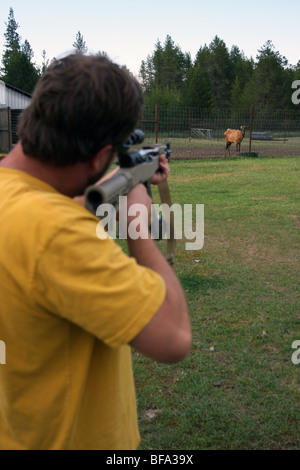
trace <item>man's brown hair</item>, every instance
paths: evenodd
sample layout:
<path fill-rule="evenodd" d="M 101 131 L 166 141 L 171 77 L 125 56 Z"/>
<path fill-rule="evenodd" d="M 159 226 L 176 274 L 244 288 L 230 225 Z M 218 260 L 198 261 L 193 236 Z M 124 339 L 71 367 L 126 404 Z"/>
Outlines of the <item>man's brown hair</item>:
<path fill-rule="evenodd" d="M 135 78 L 128 72 L 104 56 L 99 55 L 89 56 L 77 53 L 54 61 L 48 68 L 37 84 L 33 94 L 31 104 L 21 113 L 18 128 L 18 134 L 25 154 L 56 166 L 63 166 L 81 161 L 88 161 L 105 145 L 112 144 L 115 149 L 125 142 L 141 117 L 143 98 L 141 87 Z"/>

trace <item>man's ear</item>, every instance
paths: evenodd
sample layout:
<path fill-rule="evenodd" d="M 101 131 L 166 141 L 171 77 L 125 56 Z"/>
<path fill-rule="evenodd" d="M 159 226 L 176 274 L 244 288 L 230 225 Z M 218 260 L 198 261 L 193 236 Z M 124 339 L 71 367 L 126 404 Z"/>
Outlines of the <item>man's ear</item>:
<path fill-rule="evenodd" d="M 93 171 L 97 172 L 98 173 L 102 171 L 105 167 L 107 163 L 111 158 L 112 154 L 112 149 L 113 149 L 112 145 L 107 145 L 98 151 L 90 161 Z"/>

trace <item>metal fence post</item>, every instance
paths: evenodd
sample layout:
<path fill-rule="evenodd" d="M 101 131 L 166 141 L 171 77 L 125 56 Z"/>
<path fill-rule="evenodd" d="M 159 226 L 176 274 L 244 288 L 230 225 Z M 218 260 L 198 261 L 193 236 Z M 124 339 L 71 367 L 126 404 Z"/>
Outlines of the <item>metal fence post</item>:
<path fill-rule="evenodd" d="M 158 106 L 156 103 L 155 108 L 155 142 L 157 145 L 158 137 Z"/>
<path fill-rule="evenodd" d="M 251 105 L 250 112 L 250 128 L 249 145 L 249 154 L 251 154 L 252 140 L 252 132 L 253 116 L 253 105 Z"/>

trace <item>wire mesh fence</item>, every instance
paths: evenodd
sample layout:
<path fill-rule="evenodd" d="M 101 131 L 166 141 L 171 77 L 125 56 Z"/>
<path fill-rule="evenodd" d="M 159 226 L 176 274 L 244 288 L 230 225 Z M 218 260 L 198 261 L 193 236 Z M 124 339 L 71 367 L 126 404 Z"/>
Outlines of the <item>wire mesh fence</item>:
<path fill-rule="evenodd" d="M 286 156 L 291 155 L 300 155 L 300 108 L 295 110 L 274 110 L 249 108 L 231 111 L 227 110 L 208 110 L 199 108 L 183 107 L 165 107 L 156 105 L 152 107 L 145 106 L 144 113 L 139 125 L 144 130 L 147 142 L 163 143 L 167 141 L 171 141 L 172 159 L 193 159 L 209 157 L 225 157 L 225 142 L 224 133 L 228 128 L 239 129 L 242 125 L 246 125 L 246 133 L 241 145 L 241 154 L 278 155 Z M 235 146 L 231 145 L 231 155 L 235 155 Z"/>
<path fill-rule="evenodd" d="M 14 144 L 18 142 L 17 131 L 17 126 L 19 114 L 21 113 L 22 109 L 12 109 L 9 107 L 4 108 L 0 108 L 0 152 L 6 153 L 10 151 Z"/>
<path fill-rule="evenodd" d="M 10 150 L 12 145 L 11 138 L 11 117 L 10 108 L 0 108 L 0 153 L 2 152 L 6 152 Z"/>
<path fill-rule="evenodd" d="M 243 125 L 247 125 L 245 136 L 241 144 L 241 154 L 257 153 L 262 156 L 267 155 L 280 155 L 284 156 L 295 155 L 300 155 L 300 107 L 294 110 L 284 110 L 252 109 L 222 110 L 209 110 L 201 108 L 185 107 L 166 107 L 165 106 L 145 106 L 143 116 L 138 126 L 144 131 L 146 136 L 145 145 L 156 143 L 163 144 L 170 141 L 172 151 L 172 159 L 220 158 L 225 156 L 225 144 L 224 133 L 228 128 L 238 129 Z M 0 151 L 7 153 L 17 141 L 16 129 L 18 117 L 21 111 L 3 107 L 0 111 Z M 235 155 L 235 146 L 231 144 L 231 155 Z"/>

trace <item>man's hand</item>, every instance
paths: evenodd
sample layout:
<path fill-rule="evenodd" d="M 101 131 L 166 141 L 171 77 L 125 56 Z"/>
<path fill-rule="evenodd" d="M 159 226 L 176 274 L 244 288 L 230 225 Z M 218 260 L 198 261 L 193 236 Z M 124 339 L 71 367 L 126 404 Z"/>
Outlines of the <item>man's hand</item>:
<path fill-rule="evenodd" d="M 127 228 L 133 220 L 138 216 L 140 223 L 137 228 L 141 235 L 142 233 L 144 238 L 149 236 L 149 230 L 151 223 L 151 208 L 152 200 L 147 191 L 146 187 L 142 184 L 139 184 L 130 190 L 127 196 Z M 119 213 L 119 220 L 123 214 Z M 132 212 L 130 209 L 132 206 Z"/>
<path fill-rule="evenodd" d="M 166 180 L 168 177 L 170 173 L 170 169 L 168 160 L 164 153 L 159 158 L 160 163 L 160 167 L 159 169 L 150 180 L 151 184 L 157 185 Z"/>

